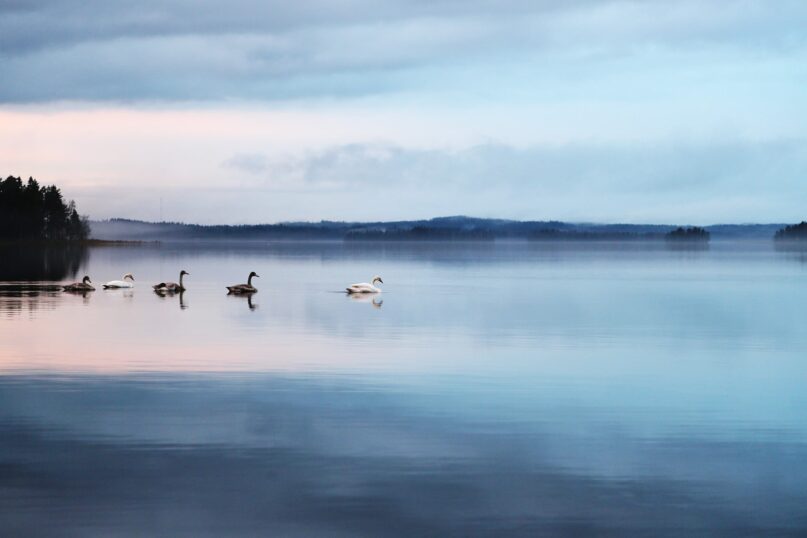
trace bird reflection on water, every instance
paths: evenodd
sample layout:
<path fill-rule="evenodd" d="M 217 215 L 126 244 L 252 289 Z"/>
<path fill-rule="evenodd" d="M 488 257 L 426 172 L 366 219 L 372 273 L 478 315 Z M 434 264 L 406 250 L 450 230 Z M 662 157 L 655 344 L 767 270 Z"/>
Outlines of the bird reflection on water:
<path fill-rule="evenodd" d="M 69 297 L 82 297 L 82 304 L 87 305 L 90 303 L 91 298 L 94 294 L 94 290 L 63 290 L 62 294 Z"/>
<path fill-rule="evenodd" d="M 376 295 L 366 294 L 346 294 L 350 301 L 361 303 L 366 303 L 377 309 L 381 308 L 383 304 L 383 299 L 382 299 Z"/>
<path fill-rule="evenodd" d="M 257 309 L 259 305 L 254 303 L 253 299 L 256 292 L 240 292 L 232 293 L 232 292 L 227 294 L 227 297 L 234 300 L 241 300 L 245 299 L 248 307 L 251 312 Z"/>
<path fill-rule="evenodd" d="M 174 296 L 178 296 L 179 304 L 181 310 L 184 310 L 188 308 L 188 305 L 184 302 L 184 298 L 185 290 L 179 292 L 166 290 L 162 289 L 155 289 L 154 292 L 156 295 L 162 299 L 173 298 Z"/>

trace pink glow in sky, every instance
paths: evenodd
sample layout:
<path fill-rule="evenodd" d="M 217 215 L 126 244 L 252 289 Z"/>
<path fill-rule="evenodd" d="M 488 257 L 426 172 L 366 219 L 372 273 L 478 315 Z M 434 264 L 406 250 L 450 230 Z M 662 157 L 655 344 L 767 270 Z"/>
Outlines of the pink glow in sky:
<path fill-rule="evenodd" d="M 214 223 L 252 223 L 291 220 L 387 220 L 459 214 L 506 218 L 636 222 L 794 221 L 802 219 L 807 163 L 807 108 L 803 83 L 807 74 L 806 10 L 803 2 L 647 1 L 509 2 L 308 2 L 304 6 L 249 0 L 229 2 L 226 15 L 214 5 L 163 0 L 136 7 L 69 1 L 0 10 L 0 73 L 0 172 L 56 183 L 92 218 L 120 217 Z"/>

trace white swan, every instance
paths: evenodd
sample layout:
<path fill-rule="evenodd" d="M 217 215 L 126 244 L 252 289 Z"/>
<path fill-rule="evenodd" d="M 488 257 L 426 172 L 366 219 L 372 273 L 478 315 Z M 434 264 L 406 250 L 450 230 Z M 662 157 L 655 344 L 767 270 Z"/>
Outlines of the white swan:
<path fill-rule="evenodd" d="M 381 289 L 375 286 L 376 282 L 383 284 L 383 281 L 380 276 L 374 276 L 371 284 L 365 283 L 361 283 L 353 284 L 346 288 L 346 292 L 349 294 L 364 294 L 373 293 L 371 294 L 381 293 Z"/>
<path fill-rule="evenodd" d="M 121 280 L 116 280 L 110 281 L 103 285 L 104 289 L 134 288 L 134 276 L 130 273 L 128 273 L 123 276 Z"/>

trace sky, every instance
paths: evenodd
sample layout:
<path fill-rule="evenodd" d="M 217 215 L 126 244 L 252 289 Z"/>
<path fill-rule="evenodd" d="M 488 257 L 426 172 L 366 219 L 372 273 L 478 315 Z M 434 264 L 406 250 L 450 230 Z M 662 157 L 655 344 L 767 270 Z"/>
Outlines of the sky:
<path fill-rule="evenodd" d="M 0 175 L 18 175 L 56 184 L 91 218 L 119 217 L 209 223 L 252 223 L 297 220 L 391 220 L 456 215 L 521 219 L 651 223 L 789 222 L 807 219 L 807 5 L 803 0 L 530 0 L 364 0 L 289 2 L 285 0 L 142 0 L 133 4 L 95 0 L 5 0 L 0 3 Z"/>

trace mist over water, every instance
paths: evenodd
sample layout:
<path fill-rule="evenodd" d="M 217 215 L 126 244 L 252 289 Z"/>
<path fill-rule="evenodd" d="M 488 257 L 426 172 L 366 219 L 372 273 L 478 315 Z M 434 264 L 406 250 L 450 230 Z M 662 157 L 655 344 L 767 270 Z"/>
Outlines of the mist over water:
<path fill-rule="evenodd" d="M 401 535 L 799 535 L 807 532 L 807 361 L 807 330 L 802 309 L 807 300 L 807 261 L 801 250 L 775 249 L 770 242 L 714 243 L 707 249 L 669 249 L 662 245 L 475 244 L 187 243 L 91 249 L 57 272 L 26 265 L 40 254 L 3 259 L 0 292 L 0 525 L 4 535 L 293 535 L 314 536 Z M 37 285 L 89 274 L 99 290 L 85 295 L 67 294 Z M 341 292 L 348 283 L 370 280 L 377 273 L 385 280 L 380 297 L 354 299 Z M 157 297 L 149 285 L 177 278 L 181 268 L 190 272 L 183 295 Z M 243 282 L 254 269 L 259 292 L 250 298 L 227 296 L 223 286 Z M 131 271 L 136 289 L 102 291 L 99 285 Z"/>

